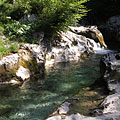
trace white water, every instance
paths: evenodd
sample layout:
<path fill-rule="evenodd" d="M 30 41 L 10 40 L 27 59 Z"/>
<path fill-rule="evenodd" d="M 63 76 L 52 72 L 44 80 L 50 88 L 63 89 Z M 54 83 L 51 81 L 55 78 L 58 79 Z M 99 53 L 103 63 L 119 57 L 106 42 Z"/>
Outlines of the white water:
<path fill-rule="evenodd" d="M 97 49 L 99 50 L 94 50 L 94 53 L 97 54 L 103 54 L 103 55 L 108 53 L 112 53 L 115 52 L 115 51 L 107 49 L 108 50 L 102 49 Z"/>
<path fill-rule="evenodd" d="M 90 44 L 93 44 L 94 48 L 93 46 L 93 52 L 96 54 L 100 54 L 105 55 L 103 54 L 111 53 L 115 52 L 115 51 L 103 48 L 104 47 L 101 47 L 100 43 L 96 43 L 94 40 L 90 39 L 88 40 L 92 43 Z"/>

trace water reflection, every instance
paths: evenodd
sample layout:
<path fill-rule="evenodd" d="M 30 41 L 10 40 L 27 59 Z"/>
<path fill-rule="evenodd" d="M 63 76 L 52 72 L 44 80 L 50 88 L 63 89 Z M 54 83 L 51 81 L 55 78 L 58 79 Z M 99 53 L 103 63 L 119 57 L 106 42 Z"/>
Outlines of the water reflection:
<path fill-rule="evenodd" d="M 71 97 L 79 92 L 80 88 L 84 87 L 89 86 L 94 83 L 94 82 L 98 77 L 99 79 L 99 56 L 96 57 L 94 54 L 93 56 L 81 63 L 82 62 L 76 63 L 63 63 L 59 64 L 52 68 L 47 71 L 45 77 L 42 81 L 42 85 L 41 85 L 39 80 L 33 81 L 35 82 L 31 81 L 28 82 L 29 86 L 27 89 L 23 89 L 11 88 L 7 90 L 2 92 L 3 96 L 2 94 L 3 100 L 1 97 L 0 104 L 0 120 L 43 120 L 57 108 L 57 106 L 67 99 Z"/>

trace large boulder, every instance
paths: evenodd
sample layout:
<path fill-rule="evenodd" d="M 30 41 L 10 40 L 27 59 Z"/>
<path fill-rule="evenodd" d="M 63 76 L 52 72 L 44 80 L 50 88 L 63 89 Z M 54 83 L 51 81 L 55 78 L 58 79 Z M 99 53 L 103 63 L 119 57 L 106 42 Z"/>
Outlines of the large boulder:
<path fill-rule="evenodd" d="M 108 84 L 108 88 L 110 91 L 114 91 L 119 92 L 120 90 L 118 89 L 120 89 L 119 85 L 120 79 L 120 55 L 119 53 L 113 54 L 115 53 L 110 53 L 108 54 L 107 54 L 102 58 L 101 63 L 101 72 L 104 79 L 107 83 Z"/>
<path fill-rule="evenodd" d="M 104 114 L 108 114 L 109 113 L 114 115 L 115 114 L 120 114 L 120 105 L 119 107 L 120 101 L 120 53 L 110 53 L 106 55 L 102 58 L 101 63 L 101 71 L 103 71 L 102 75 L 104 80 L 105 80 L 108 86 L 109 92 L 110 90 L 111 95 L 108 96 L 104 101 L 101 106 L 105 107 L 104 108 L 103 112 Z"/>
<path fill-rule="evenodd" d="M 61 32 L 59 33 L 60 41 L 57 42 L 55 47 L 51 47 L 50 51 L 46 53 L 46 65 L 61 62 L 66 62 L 70 61 L 79 60 L 84 54 L 85 53 L 95 53 L 97 49 L 98 50 L 102 50 L 106 48 L 108 48 L 107 47 L 104 41 L 102 34 L 97 28 L 96 26 L 92 26 L 86 27 L 83 26 L 79 27 L 69 27 L 70 30 L 66 32 Z"/>
<path fill-rule="evenodd" d="M 7 56 L 2 58 L 0 61 L 0 70 L 1 84 L 5 83 L 9 84 L 10 82 L 10 86 L 13 82 L 14 79 L 14 84 L 16 80 L 17 81 L 22 81 L 34 79 L 37 77 L 37 79 L 40 79 L 40 76 L 43 75 L 44 71 L 44 52 L 42 50 L 41 46 L 33 44 L 25 44 L 18 52 L 18 53 L 10 55 Z M 17 83 L 19 82 L 16 82 Z"/>

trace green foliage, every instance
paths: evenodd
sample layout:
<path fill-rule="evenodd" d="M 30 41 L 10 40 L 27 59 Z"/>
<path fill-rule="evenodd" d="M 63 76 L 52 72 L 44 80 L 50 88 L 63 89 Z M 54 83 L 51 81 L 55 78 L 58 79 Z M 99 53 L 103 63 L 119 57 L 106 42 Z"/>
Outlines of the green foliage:
<path fill-rule="evenodd" d="M 0 35 L 2 35 L 3 30 L 4 32 L 4 27 L 0 26 Z"/>
<path fill-rule="evenodd" d="M 17 44 L 11 44 L 10 48 L 9 48 L 11 52 L 16 52 L 20 49 L 19 48 Z"/>
<path fill-rule="evenodd" d="M 0 40 L 0 56 L 5 55 L 3 54 L 8 54 L 9 50 L 5 47 L 3 42 L 4 41 Z"/>
<path fill-rule="evenodd" d="M 15 40 L 17 39 L 18 41 L 27 42 L 38 42 L 33 40 L 32 33 L 34 33 L 36 31 L 43 31 L 47 37 L 51 37 L 59 31 L 63 31 L 67 29 L 69 25 L 70 26 L 73 25 L 77 25 L 78 20 L 85 16 L 88 10 L 86 8 L 83 4 L 84 3 L 88 0 L 14 0 L 16 2 L 13 2 L 13 0 L 5 0 L 4 1 L 0 3 L 0 10 L 1 8 L 0 15 L 0 20 L 3 24 L 5 29 L 4 32 L 10 39 Z M 37 16 L 36 20 L 31 22 L 32 21 L 19 22 L 18 20 L 23 17 L 28 15 L 29 14 L 34 14 Z"/>
<path fill-rule="evenodd" d="M 25 24 L 26 23 L 22 23 L 18 21 L 15 20 L 10 23 L 6 24 L 5 23 L 5 27 L 4 34 L 5 34 L 10 38 L 8 39 L 21 42 L 32 42 L 33 39 L 31 35 L 34 31 L 34 27 L 33 29 L 34 25 L 34 23 L 30 22 L 32 23 L 29 22 Z"/>
<path fill-rule="evenodd" d="M 4 55 L 9 53 L 9 50 L 5 47 L 0 45 L 0 56 Z"/>
<path fill-rule="evenodd" d="M 18 46 L 18 45 L 14 43 L 14 44 L 9 41 L 10 40 L 3 41 L 1 38 L 0 40 L 0 57 L 9 53 L 13 52 L 17 52 L 19 47 Z"/>
<path fill-rule="evenodd" d="M 51 34 L 57 31 L 65 30 L 69 25 L 76 25 L 78 20 L 79 19 L 86 14 L 87 10 L 86 11 L 85 7 L 81 4 L 87 1 L 85 0 L 43 0 L 39 1 L 41 5 L 40 7 L 41 8 L 37 10 L 38 16 L 38 24 L 42 30 L 46 32 L 47 33 L 51 33 Z"/>

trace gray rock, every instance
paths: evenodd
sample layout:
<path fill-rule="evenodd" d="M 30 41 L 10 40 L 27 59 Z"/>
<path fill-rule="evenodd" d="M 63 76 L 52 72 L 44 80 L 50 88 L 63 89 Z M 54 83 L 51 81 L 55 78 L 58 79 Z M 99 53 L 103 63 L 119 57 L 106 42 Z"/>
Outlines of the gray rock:
<path fill-rule="evenodd" d="M 120 93 L 116 93 L 111 95 L 110 95 L 106 98 L 105 99 L 101 106 L 104 106 L 103 114 L 110 113 L 114 114 L 115 113 L 120 113 L 120 105 L 119 107 L 120 103 Z"/>
<path fill-rule="evenodd" d="M 30 51 L 33 56 L 37 61 L 38 65 L 40 63 L 44 63 L 45 61 L 44 62 L 45 58 L 45 52 L 42 47 L 41 45 L 33 44 L 27 44 L 29 43 L 25 44 L 24 45 L 22 48 L 22 49 L 26 49 Z"/>
<path fill-rule="evenodd" d="M 44 32 L 37 32 L 33 34 L 33 37 L 41 42 L 43 41 L 44 36 Z"/>
<path fill-rule="evenodd" d="M 17 69 L 18 59 L 19 61 L 19 56 L 16 52 L 16 54 L 9 55 L 5 57 L 3 57 L 0 61 L 0 73 L 7 72 L 13 72 L 14 69 Z"/>
<path fill-rule="evenodd" d="M 32 44 L 25 44 L 18 52 L 18 53 L 10 55 L 7 56 L 2 58 L 0 61 L 0 69 L 1 83 L 9 82 L 7 83 L 12 84 L 16 84 L 20 83 L 19 81 L 23 80 L 23 81 L 27 79 L 32 79 L 39 78 L 39 81 L 44 71 L 44 53 L 41 46 L 40 45 Z M 13 80 L 14 80 L 14 79 L 18 81 L 19 82 L 14 81 L 10 81 Z M 5 84 L 4 85 L 5 87 Z"/>
<path fill-rule="evenodd" d="M 101 63 L 101 72 L 104 79 L 107 83 L 108 84 L 108 88 L 110 91 L 114 91 L 114 89 L 117 93 L 118 92 L 120 91 L 120 86 L 119 88 L 120 84 L 119 82 L 120 76 L 120 60 L 119 58 L 120 54 L 119 54 L 110 53 L 106 55 L 102 58 Z"/>
<path fill-rule="evenodd" d="M 113 30 L 117 29 L 117 31 L 120 26 L 120 16 L 113 16 L 109 18 L 107 22 L 107 26 L 112 30 Z"/>
<path fill-rule="evenodd" d="M 80 26 L 82 27 L 69 27 L 70 29 L 70 31 L 64 32 L 60 32 L 59 35 L 61 37 L 61 41 L 58 43 L 57 43 L 56 47 L 52 47 L 50 51 L 46 54 L 46 64 L 44 65 L 48 66 L 50 64 L 61 62 L 75 61 L 80 59 L 84 53 L 90 54 L 88 53 L 94 53 L 99 50 L 103 50 L 107 47 L 105 43 L 101 32 L 94 26 L 90 27 L 86 27 Z M 93 34 L 96 36 L 94 37 L 90 37 L 86 35 L 88 34 Z M 97 42 L 96 40 L 97 38 Z M 86 34 L 83 34 L 84 33 Z"/>
<path fill-rule="evenodd" d="M 47 119 L 45 120 L 62 120 L 60 115 L 58 116 L 54 116 L 50 117 Z"/>
<path fill-rule="evenodd" d="M 69 102 L 65 102 L 57 109 L 59 110 L 57 110 L 59 114 L 67 114 L 69 112 L 69 108 L 70 104 Z"/>
<path fill-rule="evenodd" d="M 73 114 L 69 116 L 66 116 L 65 120 L 81 120 L 85 118 L 85 116 L 81 115 L 78 113 L 77 114 Z"/>
<path fill-rule="evenodd" d="M 110 53 L 106 55 L 102 58 L 101 63 L 101 71 L 105 71 L 102 74 L 102 75 L 104 79 L 107 83 L 108 85 L 108 89 L 113 92 L 113 94 L 108 96 L 101 105 L 102 106 L 104 107 L 103 112 L 103 114 L 107 114 L 109 113 L 113 115 L 116 114 L 120 114 L 120 105 L 119 107 L 120 103 L 120 54 L 118 53 Z"/>
<path fill-rule="evenodd" d="M 30 70 L 25 68 L 22 66 L 20 66 L 16 73 L 16 76 L 21 78 L 23 80 L 29 79 L 30 77 Z"/>

